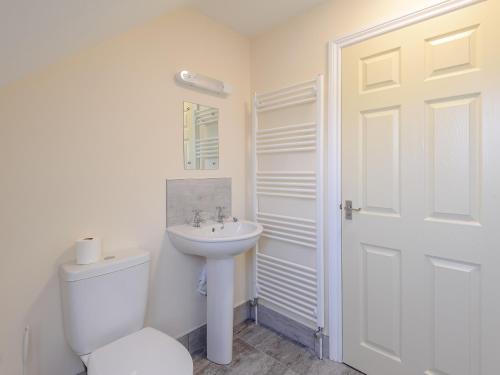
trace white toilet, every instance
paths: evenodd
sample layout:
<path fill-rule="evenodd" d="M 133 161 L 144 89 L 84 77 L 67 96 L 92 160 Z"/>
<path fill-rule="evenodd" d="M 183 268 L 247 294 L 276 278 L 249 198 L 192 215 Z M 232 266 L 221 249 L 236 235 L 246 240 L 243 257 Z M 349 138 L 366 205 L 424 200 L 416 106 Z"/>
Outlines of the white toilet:
<path fill-rule="evenodd" d="M 65 335 L 73 351 L 79 355 L 87 367 L 87 375 L 193 375 L 192 359 L 189 353 L 178 341 L 159 331 L 149 327 L 143 328 L 148 290 L 150 254 L 140 250 L 130 250 L 108 256 L 100 262 L 88 265 L 79 265 L 72 263 L 62 265 L 60 275 Z"/>

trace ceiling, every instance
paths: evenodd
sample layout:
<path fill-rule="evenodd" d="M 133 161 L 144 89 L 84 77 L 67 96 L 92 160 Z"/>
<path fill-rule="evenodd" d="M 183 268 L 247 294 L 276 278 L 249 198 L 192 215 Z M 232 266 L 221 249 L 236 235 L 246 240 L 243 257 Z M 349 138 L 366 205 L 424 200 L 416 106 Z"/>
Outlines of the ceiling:
<path fill-rule="evenodd" d="M 245 35 L 252 36 L 262 32 L 294 15 L 324 0 L 103 0 L 7 0 L 0 2 L 0 86 L 17 79 L 30 72 L 41 68 L 81 49 L 117 35 L 158 16 L 178 6 L 193 5 L 203 13 Z"/>
<path fill-rule="evenodd" d="M 288 18 L 324 1 L 325 0 L 220 0 L 193 0 L 197 7 L 206 15 L 227 25 L 240 33 L 250 36 L 261 33 L 269 29 Z"/>

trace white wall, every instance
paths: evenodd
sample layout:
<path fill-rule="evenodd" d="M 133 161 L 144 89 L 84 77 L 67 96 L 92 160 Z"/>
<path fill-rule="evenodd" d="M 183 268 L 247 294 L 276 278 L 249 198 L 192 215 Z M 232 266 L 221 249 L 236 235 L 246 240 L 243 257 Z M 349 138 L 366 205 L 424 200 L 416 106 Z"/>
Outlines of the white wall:
<path fill-rule="evenodd" d="M 151 251 L 153 256 L 150 300 L 148 318 L 150 324 L 176 337 L 205 322 L 205 299 L 194 290 L 202 260 L 183 255 L 172 247 L 165 233 L 165 178 L 233 177 L 233 214 L 245 216 L 245 156 L 247 117 L 250 88 L 249 40 L 190 9 L 181 9 L 39 72 L 0 90 L 0 375 L 21 374 L 21 342 L 24 325 L 30 324 L 33 332 L 28 374 L 47 375 L 72 375 L 81 371 L 80 362 L 67 345 L 63 336 L 57 270 L 58 264 L 72 257 L 72 246 L 75 239 L 88 234 L 102 236 L 106 251 L 135 246 Z M 183 166 L 183 99 L 220 108 L 220 169 L 216 171 L 184 171 Z M 182 88 L 174 83 L 174 74 L 183 67 L 225 80 L 234 87 L 234 93 L 225 99 Z M 237 262 L 236 304 L 247 299 L 247 276 L 244 258 Z"/>
<path fill-rule="evenodd" d="M 329 0 L 300 15 L 295 17 L 267 32 L 252 39 L 251 46 L 251 74 L 253 91 L 262 92 L 279 88 L 291 84 L 311 79 L 320 74 L 324 74 L 328 79 L 328 42 L 337 38 L 432 5 L 442 2 L 441 0 Z M 328 280 L 326 280 L 326 295 L 328 292 Z M 324 316 L 328 317 L 328 310 Z M 328 269 L 325 274 L 328 278 Z"/>

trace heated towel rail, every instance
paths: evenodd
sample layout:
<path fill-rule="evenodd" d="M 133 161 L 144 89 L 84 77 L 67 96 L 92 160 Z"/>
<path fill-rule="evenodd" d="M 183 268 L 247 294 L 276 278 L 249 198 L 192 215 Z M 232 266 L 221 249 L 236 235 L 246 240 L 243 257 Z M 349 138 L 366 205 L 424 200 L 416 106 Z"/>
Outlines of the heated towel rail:
<path fill-rule="evenodd" d="M 267 93 L 254 95 L 252 123 L 253 129 L 253 207 L 254 219 L 263 225 L 264 231 L 257 247 L 254 265 L 254 296 L 259 302 L 288 316 L 322 333 L 324 326 L 324 253 L 323 224 L 324 218 L 323 169 L 323 141 L 324 118 L 323 75 L 316 79 L 300 83 Z"/>

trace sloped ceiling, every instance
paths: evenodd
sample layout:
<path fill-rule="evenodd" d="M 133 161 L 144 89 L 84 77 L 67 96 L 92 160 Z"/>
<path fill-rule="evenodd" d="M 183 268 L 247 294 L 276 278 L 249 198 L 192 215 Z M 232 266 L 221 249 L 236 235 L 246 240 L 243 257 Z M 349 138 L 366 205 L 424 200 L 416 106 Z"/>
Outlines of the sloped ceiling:
<path fill-rule="evenodd" d="M 324 1 L 325 0 L 221 0 L 194 0 L 197 7 L 204 13 L 212 18 L 225 24 L 245 35 L 252 36 L 263 32 L 269 29 L 290 17 Z"/>
<path fill-rule="evenodd" d="M 324 0 L 42 0 L 0 0 L 0 86 L 20 78 L 26 74 L 56 61 L 79 50 L 126 31 L 131 28 L 163 14 L 176 7 L 184 5 L 191 5 L 196 7 L 203 13 L 245 35 L 251 36 L 262 32 L 296 14 Z"/>

